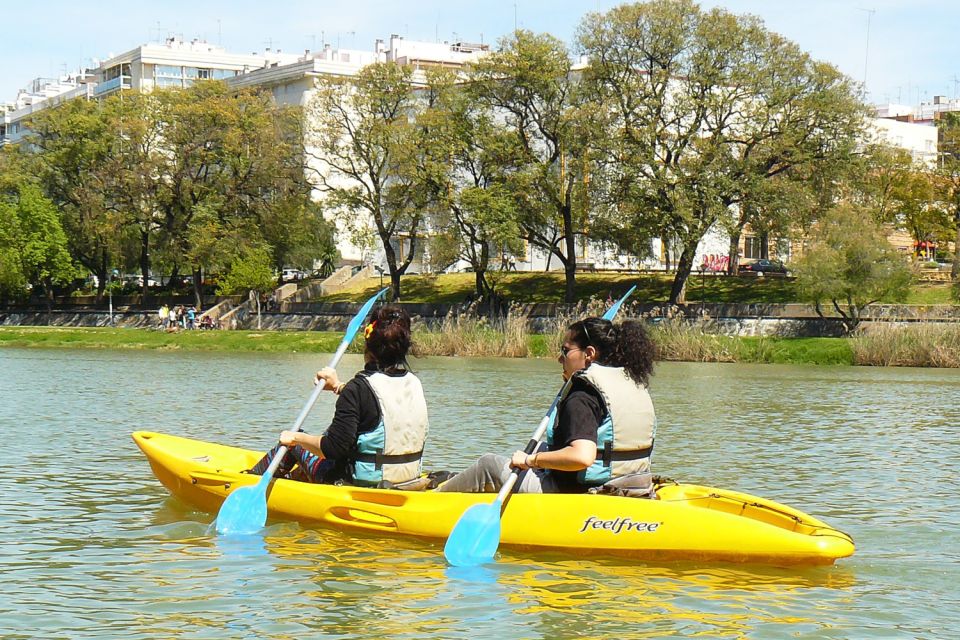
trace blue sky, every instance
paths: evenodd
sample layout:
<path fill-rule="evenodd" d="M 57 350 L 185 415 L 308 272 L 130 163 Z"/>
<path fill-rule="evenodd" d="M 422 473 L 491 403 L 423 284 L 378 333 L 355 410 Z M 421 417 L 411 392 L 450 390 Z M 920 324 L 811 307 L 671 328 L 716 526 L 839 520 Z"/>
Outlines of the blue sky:
<path fill-rule="evenodd" d="M 202 37 L 236 52 L 262 51 L 268 45 L 294 53 L 324 42 L 345 47 L 372 49 L 374 38 L 387 38 L 392 32 L 417 40 L 452 39 L 492 42 L 517 26 L 551 33 L 571 43 L 579 21 L 586 12 L 607 9 L 617 4 L 607 0 L 409 0 L 400 3 L 381 0 L 255 0 L 177 0 L 130 2 L 75 0 L 37 0 L 3 3 L 4 28 L 0 43 L 0 101 L 12 100 L 18 90 L 36 76 L 52 76 L 90 64 L 90 58 L 104 58 L 175 32 L 185 38 Z M 793 40 L 817 58 L 831 62 L 858 81 L 866 80 L 871 99 L 876 102 L 929 100 L 935 95 L 960 95 L 960 41 L 955 32 L 960 23 L 960 3 L 955 0 L 702 0 L 703 6 L 721 6 L 735 13 L 752 13 L 763 18 L 768 27 Z M 869 56 L 867 46 L 868 16 L 870 20 Z"/>

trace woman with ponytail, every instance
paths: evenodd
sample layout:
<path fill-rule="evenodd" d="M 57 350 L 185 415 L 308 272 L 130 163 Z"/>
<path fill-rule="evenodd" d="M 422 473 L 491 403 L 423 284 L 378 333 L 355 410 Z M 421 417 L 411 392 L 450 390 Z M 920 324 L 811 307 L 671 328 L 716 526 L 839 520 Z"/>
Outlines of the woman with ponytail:
<path fill-rule="evenodd" d="M 558 360 L 562 366 L 564 380 L 573 379 L 569 392 L 558 407 L 557 420 L 547 433 L 546 442 L 533 454 L 517 451 L 509 458 L 486 453 L 472 466 L 440 486 L 439 491 L 468 492 L 497 492 L 509 477 L 512 467 L 531 471 L 525 474 L 517 491 L 531 493 L 581 493 L 615 478 L 649 471 L 656 423 L 653 407 L 647 388 L 653 369 L 655 347 L 640 322 L 627 322 L 617 325 L 600 318 L 590 317 L 571 324 L 566 332 Z"/>
<path fill-rule="evenodd" d="M 311 435 L 303 432 L 282 431 L 278 445 L 252 469 L 250 473 L 263 474 L 281 444 L 290 448 L 277 473 L 293 479 L 316 483 L 346 483 L 364 486 L 387 486 L 418 478 L 421 470 L 421 459 L 428 429 L 427 407 L 419 379 L 410 371 L 406 360 L 411 344 L 410 316 L 399 306 L 387 305 L 373 311 L 365 330 L 365 368 L 347 382 L 341 383 L 335 370 L 328 367 L 317 372 L 315 382 L 338 396 L 333 421 L 322 435 Z"/>

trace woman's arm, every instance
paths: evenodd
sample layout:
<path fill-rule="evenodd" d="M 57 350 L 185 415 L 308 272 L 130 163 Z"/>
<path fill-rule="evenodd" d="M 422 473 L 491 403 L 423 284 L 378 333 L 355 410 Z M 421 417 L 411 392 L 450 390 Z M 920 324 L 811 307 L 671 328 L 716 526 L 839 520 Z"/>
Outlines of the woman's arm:
<path fill-rule="evenodd" d="M 298 431 L 285 430 L 280 435 L 280 444 L 290 447 L 297 445 L 318 456 L 322 459 L 325 457 L 321 448 L 321 442 L 324 436 L 317 436 Z"/>
<path fill-rule="evenodd" d="M 512 457 L 512 465 L 520 469 L 535 468 L 552 469 L 562 471 L 579 471 L 590 467 L 596 458 L 597 446 L 595 441 L 579 439 L 573 441 L 565 447 L 555 451 L 540 451 L 529 455 L 522 451 L 516 451 Z"/>

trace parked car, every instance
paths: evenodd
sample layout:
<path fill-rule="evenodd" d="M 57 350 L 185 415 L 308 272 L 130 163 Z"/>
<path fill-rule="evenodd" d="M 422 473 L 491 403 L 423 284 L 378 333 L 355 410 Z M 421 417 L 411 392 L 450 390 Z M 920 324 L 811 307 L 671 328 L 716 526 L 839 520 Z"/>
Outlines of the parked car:
<path fill-rule="evenodd" d="M 788 271 L 784 263 L 777 260 L 764 259 L 760 259 L 748 263 L 740 264 L 738 268 L 738 273 L 743 274 L 765 274 L 786 275 Z"/>
<path fill-rule="evenodd" d="M 298 281 L 307 277 L 308 274 L 298 269 L 292 268 L 284 268 L 282 272 L 282 278 L 284 282 Z"/>

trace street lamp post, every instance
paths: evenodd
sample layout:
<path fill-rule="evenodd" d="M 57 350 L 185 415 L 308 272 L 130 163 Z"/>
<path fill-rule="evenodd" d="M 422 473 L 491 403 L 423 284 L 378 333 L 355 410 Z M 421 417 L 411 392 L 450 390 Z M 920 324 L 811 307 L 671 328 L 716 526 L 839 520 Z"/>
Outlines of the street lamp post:
<path fill-rule="evenodd" d="M 377 272 L 379 273 L 380 277 L 380 287 L 382 290 L 383 286 L 383 279 L 384 269 L 380 266 L 378 265 L 374 267 Z"/>

